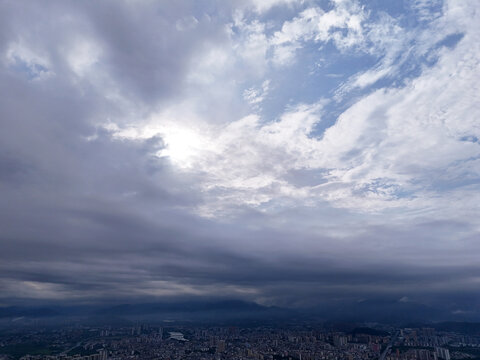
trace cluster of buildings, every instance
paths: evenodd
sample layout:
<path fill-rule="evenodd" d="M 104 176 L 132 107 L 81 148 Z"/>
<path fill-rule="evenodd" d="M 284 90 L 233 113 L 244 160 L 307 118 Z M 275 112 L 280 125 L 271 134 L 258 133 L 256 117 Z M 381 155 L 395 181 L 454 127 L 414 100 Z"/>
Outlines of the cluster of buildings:
<path fill-rule="evenodd" d="M 317 330 L 287 330 L 267 328 L 244 329 L 232 328 L 186 328 L 166 333 L 161 339 L 155 331 L 131 338 L 123 338 L 110 341 L 107 345 L 110 351 L 110 359 L 182 359 L 201 360 L 242 359 L 275 360 L 279 359 L 304 360 L 320 359 L 325 360 L 338 360 L 342 359 L 359 360 L 378 359 L 382 345 L 388 342 L 390 336 L 355 335 Z"/>
<path fill-rule="evenodd" d="M 438 347 L 433 350 L 427 349 L 408 349 L 402 352 L 401 353 L 397 347 L 396 351 L 389 356 L 386 357 L 386 360 L 451 360 L 450 354 L 448 349 Z"/>
<path fill-rule="evenodd" d="M 438 332 L 433 328 L 420 328 L 418 329 L 406 328 L 398 330 L 399 335 L 390 351 L 386 355 L 385 360 L 440 360 L 463 359 L 474 359 L 479 357 L 471 354 L 477 352 L 480 356 L 480 336 L 473 336 L 465 337 L 464 335 L 448 332 Z M 451 354 L 450 349 L 456 349 Z"/>
<path fill-rule="evenodd" d="M 20 360 L 107 360 L 107 351 L 102 349 L 99 353 L 95 354 L 88 355 L 82 356 L 77 354 L 77 355 L 70 356 L 62 354 L 58 355 L 26 355 L 20 358 Z"/>
<path fill-rule="evenodd" d="M 375 330 L 343 332 L 323 328 L 307 329 L 301 327 L 289 328 L 257 327 L 253 328 L 174 326 L 167 328 L 156 326 L 137 325 L 128 327 L 78 327 L 67 330 L 46 332 L 24 335 L 23 341 L 39 341 L 55 345 L 52 349 L 59 348 L 58 352 L 50 355 L 28 354 L 16 359 L 6 354 L 3 359 L 38 360 L 42 359 L 51 360 L 150 360 L 173 360 L 177 359 L 188 360 L 377 360 L 446 360 L 473 359 L 473 355 L 463 352 L 462 335 L 450 333 L 438 333 L 432 328 L 410 329 L 390 329 L 390 333 Z M 4 346 L 10 346 L 12 342 L 19 342 L 19 338 L 13 336 L 0 341 L 0 355 Z M 450 351 L 452 344 L 459 346 L 454 352 Z M 477 343 L 478 337 L 474 336 L 470 340 Z"/>

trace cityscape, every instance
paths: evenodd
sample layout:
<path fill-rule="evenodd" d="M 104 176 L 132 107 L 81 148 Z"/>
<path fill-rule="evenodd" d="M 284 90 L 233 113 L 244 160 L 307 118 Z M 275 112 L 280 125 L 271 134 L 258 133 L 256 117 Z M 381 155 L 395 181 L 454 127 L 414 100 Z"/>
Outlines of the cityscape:
<path fill-rule="evenodd" d="M 480 360 L 480 0 L 0 0 L 0 360 Z"/>
<path fill-rule="evenodd" d="M 283 327 L 265 326 L 248 327 L 230 326 L 215 326 L 175 324 L 163 325 L 136 324 L 132 326 L 89 326 L 77 324 L 65 325 L 61 327 L 44 327 L 39 323 L 27 327 L 3 330 L 0 335 L 0 360 L 39 360 L 43 359 L 58 360 L 115 360 L 138 359 L 152 360 L 156 359 L 217 360 L 245 360 L 249 359 L 266 360 L 447 360 L 480 359 L 480 327 L 476 326 L 476 332 L 463 323 L 440 323 L 432 327 L 399 327 L 376 324 L 338 324 L 328 323 L 315 325 L 287 325 Z"/>

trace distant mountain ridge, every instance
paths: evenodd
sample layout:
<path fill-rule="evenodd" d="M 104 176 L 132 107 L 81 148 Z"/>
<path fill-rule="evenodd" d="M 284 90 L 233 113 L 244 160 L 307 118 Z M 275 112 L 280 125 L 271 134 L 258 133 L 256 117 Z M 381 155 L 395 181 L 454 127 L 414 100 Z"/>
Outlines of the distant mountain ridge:
<path fill-rule="evenodd" d="M 340 321 L 352 323 L 373 322 L 395 324 L 424 323 L 438 323 L 448 321 L 455 321 L 449 327 L 453 327 L 460 321 L 466 321 L 465 316 L 455 314 L 450 311 L 443 310 L 413 302 L 368 300 L 354 303 L 332 304 L 328 306 L 298 309 L 283 308 L 238 300 L 191 300 L 189 301 L 171 301 L 110 305 L 106 304 L 88 305 L 80 305 L 20 306 L 0 307 L 0 319 L 33 318 L 68 318 L 72 317 L 94 319 L 123 319 L 127 321 L 159 321 L 172 320 L 176 321 L 225 322 L 231 321 L 235 322 L 248 321 L 258 322 L 267 321 L 295 321 L 315 323 L 326 321 Z M 473 317 L 468 321 L 476 321 L 480 319 Z M 472 332 L 477 330 L 472 325 Z"/>
<path fill-rule="evenodd" d="M 92 321 L 102 319 L 106 322 L 110 319 L 117 321 L 121 319 L 133 321 L 162 321 L 166 320 L 187 321 L 210 322 L 235 321 L 272 321 L 285 320 L 297 316 L 297 311 L 275 307 L 267 307 L 256 303 L 237 300 L 223 300 L 221 301 L 191 301 L 146 303 L 111 305 L 89 305 L 67 306 L 56 305 L 37 307 L 24 307 L 16 306 L 0 308 L 0 319 L 35 318 L 39 319 L 52 318 L 67 318 L 72 317 L 88 319 Z"/>

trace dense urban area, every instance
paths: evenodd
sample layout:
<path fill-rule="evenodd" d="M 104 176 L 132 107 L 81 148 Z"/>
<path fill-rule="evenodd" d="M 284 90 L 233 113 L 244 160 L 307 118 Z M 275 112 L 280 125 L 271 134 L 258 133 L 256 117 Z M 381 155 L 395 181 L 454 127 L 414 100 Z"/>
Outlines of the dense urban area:
<path fill-rule="evenodd" d="M 375 324 L 363 325 L 341 331 L 330 326 L 287 326 L 282 328 L 270 326 L 240 327 L 232 326 L 218 327 L 175 325 L 171 324 L 161 325 L 134 324 L 130 326 L 88 326 L 76 324 L 68 324 L 55 328 L 38 325 L 4 329 L 0 334 L 0 360 L 18 359 L 23 360 L 45 359 L 82 360 L 161 359 L 218 360 L 222 359 L 291 360 L 366 360 L 370 359 L 387 360 L 441 360 L 480 359 L 480 337 L 478 333 L 438 330 L 432 327 L 400 328 Z"/>

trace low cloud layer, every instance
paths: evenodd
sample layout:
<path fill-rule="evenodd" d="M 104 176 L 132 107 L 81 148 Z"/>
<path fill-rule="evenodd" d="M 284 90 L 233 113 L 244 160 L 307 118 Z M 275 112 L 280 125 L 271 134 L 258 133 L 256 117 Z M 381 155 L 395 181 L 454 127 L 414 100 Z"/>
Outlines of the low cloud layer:
<path fill-rule="evenodd" d="M 479 6 L 475 1 L 406 1 L 399 5 L 351 0 L 319 1 L 193 1 L 133 2 L 124 0 L 102 2 L 48 1 L 42 5 L 10 0 L 0 4 L 0 269 L 1 304 L 5 305 L 34 301 L 77 302 L 134 301 L 195 296 L 238 298 L 284 306 L 303 306 L 381 298 L 407 299 L 462 312 L 478 312 L 479 248 L 480 137 Z"/>

